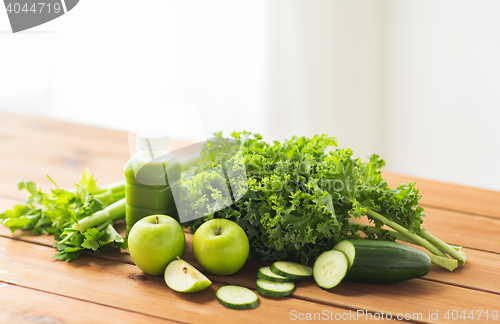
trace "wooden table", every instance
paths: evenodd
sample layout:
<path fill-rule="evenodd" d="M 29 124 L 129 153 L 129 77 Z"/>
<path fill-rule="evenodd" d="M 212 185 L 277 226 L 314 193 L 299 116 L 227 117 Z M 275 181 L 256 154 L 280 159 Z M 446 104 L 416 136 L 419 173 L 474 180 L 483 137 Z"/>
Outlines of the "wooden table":
<path fill-rule="evenodd" d="M 0 323 L 147 323 L 180 322 L 215 323 L 269 323 L 288 322 L 312 319 L 333 320 L 342 318 L 364 322 L 386 319 L 389 313 L 394 318 L 405 317 L 412 322 L 482 322 L 487 323 L 499 321 L 500 303 L 500 193 L 389 174 L 384 174 L 391 186 L 411 180 L 416 180 L 427 215 L 423 223 L 427 229 L 448 243 L 464 246 L 468 259 L 467 263 L 452 272 L 434 266 L 429 274 L 423 278 L 390 285 L 377 285 L 344 282 L 329 291 L 318 288 L 312 280 L 300 282 L 291 297 L 277 299 L 261 297 L 261 305 L 254 310 L 242 311 L 230 310 L 220 305 L 215 296 L 216 288 L 226 284 L 236 284 L 255 289 L 255 272 L 263 263 L 251 259 L 238 274 L 230 276 L 209 276 L 213 283 L 207 290 L 194 294 L 176 293 L 168 288 L 162 278 L 146 275 L 135 266 L 128 254 L 109 251 L 96 255 L 85 255 L 75 261 L 68 263 L 53 260 L 53 236 L 36 236 L 20 231 L 12 235 L 6 227 L 0 225 Z M 45 190 L 54 188 L 45 175 L 49 174 L 60 187 L 69 188 L 78 181 L 86 167 L 99 176 L 99 184 L 105 184 L 123 179 L 123 168 L 129 157 L 127 133 L 23 116 L 0 113 L 0 211 L 7 209 L 26 198 L 26 194 L 17 190 L 16 184 L 22 180 L 33 180 Z M 185 259 L 196 265 L 191 249 L 192 234 L 188 233 Z M 477 172 L 486 172 L 492 164 Z M 183 143 L 173 142 L 173 149 Z"/>

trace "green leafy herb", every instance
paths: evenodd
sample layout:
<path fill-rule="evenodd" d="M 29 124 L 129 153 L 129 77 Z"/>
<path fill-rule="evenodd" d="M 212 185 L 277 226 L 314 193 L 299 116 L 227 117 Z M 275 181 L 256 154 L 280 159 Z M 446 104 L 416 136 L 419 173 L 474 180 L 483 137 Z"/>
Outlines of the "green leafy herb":
<path fill-rule="evenodd" d="M 126 248 L 126 240 L 113 228 L 113 222 L 125 217 L 125 190 L 123 181 L 99 188 L 96 183 L 98 179 L 86 169 L 83 173 L 81 180 L 76 184 L 76 190 L 68 190 L 60 189 L 54 181 L 48 176 L 49 180 L 57 187 L 49 193 L 43 193 L 32 181 L 19 183 L 17 188 L 27 190 L 31 195 L 23 204 L 17 205 L 1 214 L 0 217 L 1 223 L 9 228 L 13 234 L 19 229 L 32 231 L 33 235 L 52 234 L 57 242 L 53 245 L 59 252 L 54 255 L 57 260 L 71 261 L 77 258 L 85 251 L 99 252 L 113 242 L 117 248 Z"/>

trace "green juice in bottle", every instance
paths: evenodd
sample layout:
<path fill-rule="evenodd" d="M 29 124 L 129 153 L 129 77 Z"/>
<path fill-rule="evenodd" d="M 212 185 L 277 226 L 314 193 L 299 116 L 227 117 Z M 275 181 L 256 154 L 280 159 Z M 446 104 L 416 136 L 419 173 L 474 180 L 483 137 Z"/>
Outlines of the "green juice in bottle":
<path fill-rule="evenodd" d="M 179 220 L 172 190 L 180 179 L 181 175 L 181 165 L 169 152 L 169 134 L 163 131 L 140 131 L 137 135 L 137 146 L 138 151 L 128 162 L 125 167 L 126 191 L 126 216 L 127 234 L 135 223 L 142 218 L 150 215 L 159 214 L 167 215 Z"/>

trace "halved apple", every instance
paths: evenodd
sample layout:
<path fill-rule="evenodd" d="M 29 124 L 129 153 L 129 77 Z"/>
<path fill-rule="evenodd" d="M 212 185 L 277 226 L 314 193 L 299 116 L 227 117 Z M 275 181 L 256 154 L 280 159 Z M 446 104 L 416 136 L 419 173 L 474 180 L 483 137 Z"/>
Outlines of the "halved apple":
<path fill-rule="evenodd" d="M 182 259 L 178 258 L 177 260 L 170 262 L 165 271 L 164 277 L 167 285 L 172 289 L 179 292 L 184 292 L 188 293 L 200 291 L 210 286 L 211 282 L 209 279 L 194 267 Z"/>

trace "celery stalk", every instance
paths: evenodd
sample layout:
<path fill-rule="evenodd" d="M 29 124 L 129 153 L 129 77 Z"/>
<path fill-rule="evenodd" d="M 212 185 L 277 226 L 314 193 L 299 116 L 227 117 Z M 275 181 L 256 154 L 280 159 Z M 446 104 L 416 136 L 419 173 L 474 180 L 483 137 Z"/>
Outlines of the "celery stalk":
<path fill-rule="evenodd" d="M 382 215 L 368 208 L 367 214 L 373 218 L 378 220 L 387 226 L 397 231 L 403 235 L 414 241 L 419 245 L 425 248 L 434 254 L 442 257 L 446 257 L 446 254 L 437 247 L 431 243 L 426 239 L 418 235 L 412 233 L 407 229 L 400 225 L 395 222 L 388 219 Z"/>
<path fill-rule="evenodd" d="M 458 260 L 461 264 L 465 264 L 466 260 L 466 258 L 464 254 L 454 249 L 447 244 L 442 241 L 428 232 L 424 229 L 420 229 L 418 233 L 419 236 L 426 239 L 426 240 L 430 242 L 449 255 L 453 258 Z"/>
<path fill-rule="evenodd" d="M 432 263 L 440 266 L 450 271 L 452 271 L 458 267 L 458 262 L 456 259 L 452 259 L 445 257 L 438 256 L 430 253 L 426 253 L 430 258 Z"/>
<path fill-rule="evenodd" d="M 94 227 L 108 220 L 115 221 L 125 217 L 125 212 L 126 202 L 124 198 L 108 206 L 102 210 L 96 212 L 92 215 L 85 218 L 76 223 L 72 227 L 73 229 L 78 231 L 83 232 L 92 227 Z"/>

